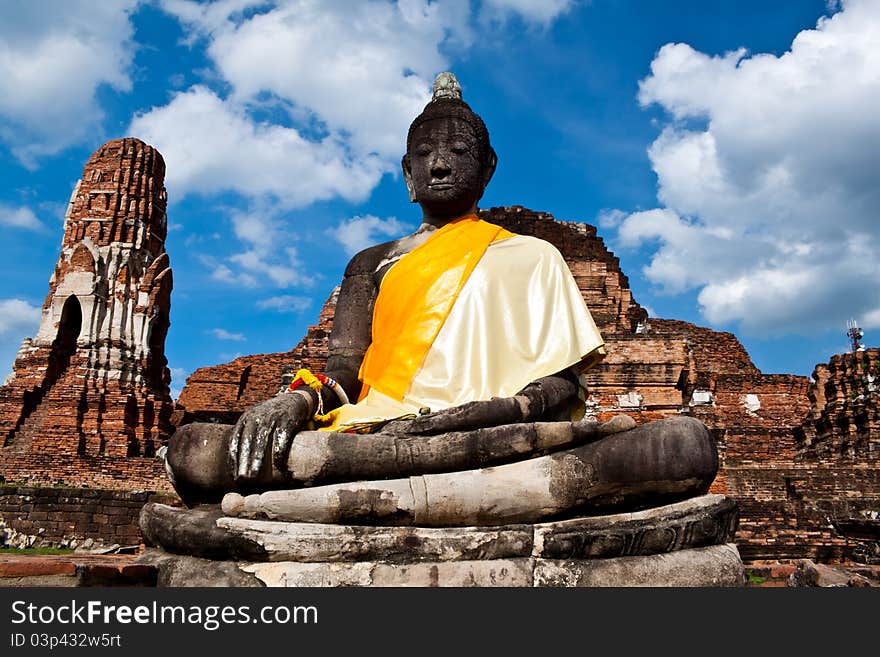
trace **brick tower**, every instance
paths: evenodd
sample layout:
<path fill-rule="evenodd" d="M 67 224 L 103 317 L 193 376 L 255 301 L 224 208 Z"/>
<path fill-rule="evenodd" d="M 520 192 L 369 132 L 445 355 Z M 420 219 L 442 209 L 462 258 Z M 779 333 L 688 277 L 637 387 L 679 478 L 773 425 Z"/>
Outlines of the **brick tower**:
<path fill-rule="evenodd" d="M 14 372 L 0 391 L 0 473 L 7 481 L 153 489 L 165 487 L 164 476 L 152 456 L 170 433 L 169 419 L 173 404 L 169 392 L 170 377 L 163 345 L 168 331 L 172 274 L 164 245 L 167 229 L 163 159 L 157 150 L 134 137 L 108 141 L 90 157 L 74 190 L 67 209 L 60 255 L 52 275 L 37 336 L 25 339 L 13 365 Z"/>

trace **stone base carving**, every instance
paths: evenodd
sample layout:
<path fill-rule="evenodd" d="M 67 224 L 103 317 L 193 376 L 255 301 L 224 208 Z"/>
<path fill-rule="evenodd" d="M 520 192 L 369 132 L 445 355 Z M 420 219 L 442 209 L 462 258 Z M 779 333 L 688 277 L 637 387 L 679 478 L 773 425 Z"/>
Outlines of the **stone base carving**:
<path fill-rule="evenodd" d="M 576 518 L 553 522 L 485 527 L 409 527 L 363 526 L 284 522 L 225 517 L 216 505 L 187 510 L 150 503 L 143 508 L 140 523 L 145 541 L 162 549 L 148 551 L 142 559 L 159 567 L 159 584 L 183 585 L 178 573 L 200 572 L 199 585 L 209 585 L 209 572 L 217 571 L 217 586 L 260 582 L 269 586 L 734 586 L 743 584 L 742 561 L 731 542 L 738 520 L 736 503 L 722 495 L 706 495 L 681 502 L 636 512 Z M 198 567 L 204 558 L 215 560 L 212 568 Z"/>
<path fill-rule="evenodd" d="M 326 587 L 349 586 L 388 587 L 626 587 L 698 587 L 741 586 L 743 582 L 743 567 L 735 544 L 725 544 L 645 556 L 632 556 L 607 559 L 559 560 L 536 558 L 499 559 L 412 563 L 408 564 L 378 562 L 324 563 L 281 562 L 240 565 L 241 570 L 252 574 L 269 587 Z"/>

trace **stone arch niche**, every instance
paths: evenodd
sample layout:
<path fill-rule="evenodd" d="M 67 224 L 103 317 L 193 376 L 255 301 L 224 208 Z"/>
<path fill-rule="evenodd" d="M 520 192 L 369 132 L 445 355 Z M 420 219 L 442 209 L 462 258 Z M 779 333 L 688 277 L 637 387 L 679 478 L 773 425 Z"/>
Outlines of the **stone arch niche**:
<path fill-rule="evenodd" d="M 77 340 L 81 332 L 83 317 L 81 304 L 75 295 L 71 295 L 65 301 L 63 305 L 57 333 L 55 339 L 52 343 L 49 361 L 42 387 L 44 395 L 49 390 L 69 366 L 71 359 L 77 348 Z"/>
<path fill-rule="evenodd" d="M 148 353 L 148 365 L 145 378 L 156 388 L 161 389 L 168 384 L 164 380 L 167 361 L 164 352 L 164 345 L 170 325 L 170 319 L 168 311 L 164 308 L 159 308 L 148 327 L 147 345 Z"/>
<path fill-rule="evenodd" d="M 140 423 L 140 414 L 136 397 L 133 395 L 129 395 L 126 401 L 124 409 L 124 423 L 127 440 L 127 456 L 141 456 L 141 446 L 135 429 Z"/>

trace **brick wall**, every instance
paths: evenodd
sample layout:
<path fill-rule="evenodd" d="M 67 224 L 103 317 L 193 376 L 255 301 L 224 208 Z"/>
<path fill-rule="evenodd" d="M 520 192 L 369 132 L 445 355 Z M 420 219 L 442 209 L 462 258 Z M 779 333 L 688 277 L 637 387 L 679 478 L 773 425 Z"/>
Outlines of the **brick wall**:
<path fill-rule="evenodd" d="M 145 502 L 152 501 L 175 505 L 179 501 L 173 496 L 141 491 L 105 490 L 60 487 L 46 488 L 23 486 L 0 486 L 0 521 L 17 533 L 34 537 L 34 545 L 51 546 L 60 544 L 69 545 L 71 540 L 81 542 L 88 539 L 105 544 L 136 545 L 141 542 L 138 526 L 138 515 Z"/>

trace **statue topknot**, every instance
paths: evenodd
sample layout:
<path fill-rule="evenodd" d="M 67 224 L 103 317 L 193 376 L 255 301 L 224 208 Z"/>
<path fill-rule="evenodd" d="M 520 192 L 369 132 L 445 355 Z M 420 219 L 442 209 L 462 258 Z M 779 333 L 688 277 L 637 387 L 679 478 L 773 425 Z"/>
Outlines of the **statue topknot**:
<path fill-rule="evenodd" d="M 453 72 L 442 72 L 436 76 L 433 85 L 433 93 L 431 101 L 426 105 L 421 114 L 414 119 L 409 129 L 407 137 L 407 152 L 411 149 L 413 131 L 420 125 L 429 120 L 441 118 L 458 118 L 468 123 L 474 130 L 480 149 L 481 158 L 484 164 L 497 157 L 491 146 L 487 127 L 481 117 L 473 111 L 467 103 L 463 101 L 461 87 Z"/>

